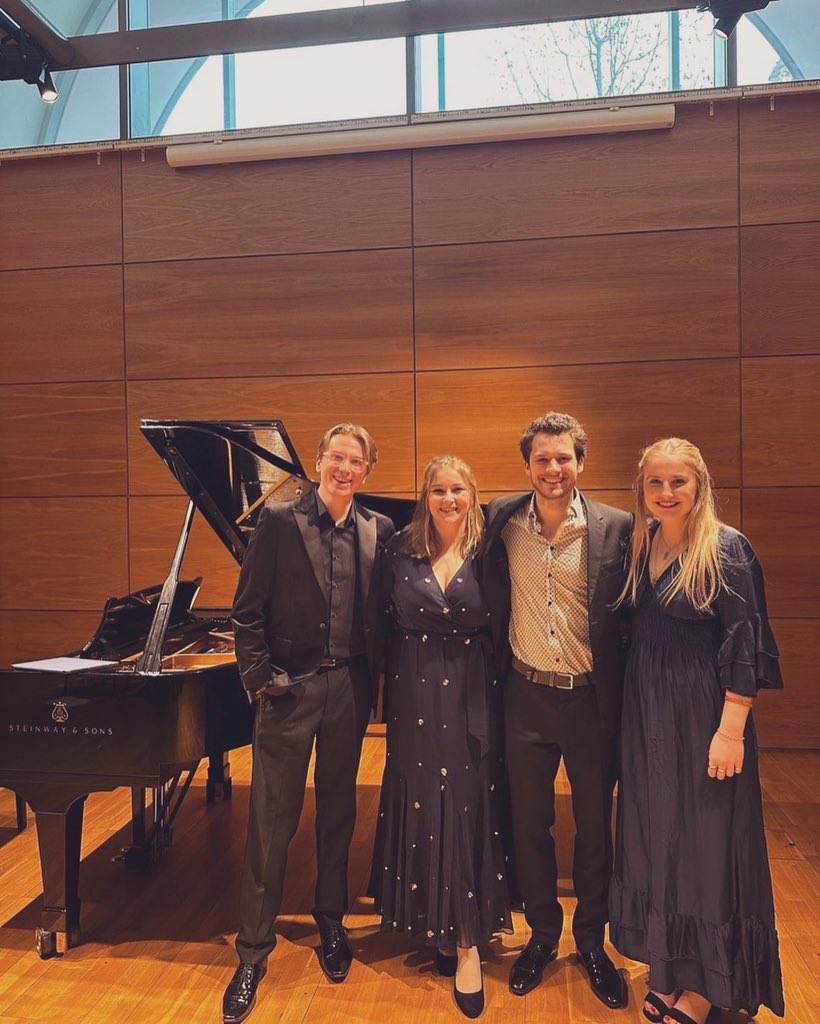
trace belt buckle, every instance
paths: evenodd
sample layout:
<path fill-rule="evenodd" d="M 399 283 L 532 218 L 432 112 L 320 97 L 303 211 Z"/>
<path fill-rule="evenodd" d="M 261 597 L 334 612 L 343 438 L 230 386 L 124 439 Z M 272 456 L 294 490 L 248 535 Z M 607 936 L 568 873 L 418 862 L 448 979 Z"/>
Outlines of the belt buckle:
<path fill-rule="evenodd" d="M 555 672 L 553 676 L 555 680 L 554 685 L 555 688 L 563 690 L 574 690 L 574 675 L 569 673 L 559 673 Z M 569 680 L 569 685 L 563 685 L 557 682 L 558 677 L 562 677 Z"/>

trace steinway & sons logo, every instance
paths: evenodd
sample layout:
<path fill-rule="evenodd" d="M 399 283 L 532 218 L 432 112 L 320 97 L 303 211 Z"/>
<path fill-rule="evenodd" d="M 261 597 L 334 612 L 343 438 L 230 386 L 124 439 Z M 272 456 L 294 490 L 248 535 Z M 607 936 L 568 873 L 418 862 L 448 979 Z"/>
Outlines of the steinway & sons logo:
<path fill-rule="evenodd" d="M 64 701 L 55 700 L 50 702 L 52 706 L 51 719 L 56 724 L 32 724 L 8 723 L 8 732 L 15 733 L 58 735 L 89 736 L 107 737 L 115 735 L 112 727 L 96 725 L 67 725 L 69 718 L 69 703 L 73 703 L 69 697 Z"/>

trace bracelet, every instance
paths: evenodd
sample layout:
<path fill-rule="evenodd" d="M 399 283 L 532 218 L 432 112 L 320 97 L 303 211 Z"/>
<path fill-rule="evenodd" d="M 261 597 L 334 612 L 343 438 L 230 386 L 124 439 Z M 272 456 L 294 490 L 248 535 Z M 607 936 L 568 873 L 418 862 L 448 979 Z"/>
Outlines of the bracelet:
<path fill-rule="evenodd" d="M 734 737 L 722 732 L 719 727 L 716 731 L 718 735 L 728 740 L 737 741 L 744 742 L 744 736 Z"/>
<path fill-rule="evenodd" d="M 753 698 L 741 696 L 728 691 L 726 691 L 724 696 L 725 702 L 738 704 L 747 707 L 751 707 L 753 703 Z"/>

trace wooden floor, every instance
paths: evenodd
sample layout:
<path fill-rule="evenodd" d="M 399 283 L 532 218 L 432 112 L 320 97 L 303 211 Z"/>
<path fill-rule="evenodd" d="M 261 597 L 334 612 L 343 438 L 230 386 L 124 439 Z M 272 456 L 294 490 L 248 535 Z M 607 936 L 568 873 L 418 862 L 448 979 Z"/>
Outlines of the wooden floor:
<path fill-rule="evenodd" d="M 207 808 L 198 778 L 176 823 L 174 844 L 160 863 L 145 871 L 129 870 L 113 859 L 128 837 L 129 797 L 127 790 L 91 796 L 87 803 L 81 883 L 84 943 L 56 960 L 40 961 L 33 949 L 33 933 L 39 919 L 40 881 L 35 828 L 16 834 L 13 795 L 0 789 L 0 1022 L 46 1020 L 69 1024 L 145 1024 L 219 1022 L 222 992 L 233 971 L 238 876 L 245 835 L 250 755 L 245 749 L 233 755 L 234 801 Z M 359 787 L 359 820 L 351 857 L 352 911 L 348 919 L 356 957 L 349 980 L 340 987 L 325 982 L 315 955 L 316 928 L 304 909 L 311 908 L 314 866 L 312 788 L 308 793 L 301 826 L 291 848 L 285 905 L 279 921 L 280 942 L 270 962 L 252 1022 L 303 1024 L 463 1021 L 451 1000 L 451 983 L 433 973 L 430 953 L 378 932 L 370 901 L 361 897 L 366 883 L 383 754 L 383 739 L 371 735 L 366 741 Z M 820 989 L 817 982 L 820 888 L 819 754 L 768 752 L 762 758 L 770 856 L 776 896 L 789 1022 L 796 1024 L 820 1022 Z M 639 1023 L 646 967 L 614 957 L 627 971 L 631 992 L 629 1009 L 613 1013 L 597 1002 L 571 956 L 572 940 L 567 927 L 559 961 L 549 969 L 543 985 L 523 1000 L 507 990 L 509 968 L 526 939 L 523 918 L 516 914 L 516 933 L 493 942 L 486 952 L 487 1024 Z M 571 829 L 569 798 L 562 782 L 558 824 L 562 877 L 568 872 Z M 569 879 L 562 878 L 563 901 L 568 914 L 573 904 Z M 759 1022 L 777 1020 L 767 1011 L 761 1011 Z M 749 1020 L 723 1015 L 722 1024 Z"/>

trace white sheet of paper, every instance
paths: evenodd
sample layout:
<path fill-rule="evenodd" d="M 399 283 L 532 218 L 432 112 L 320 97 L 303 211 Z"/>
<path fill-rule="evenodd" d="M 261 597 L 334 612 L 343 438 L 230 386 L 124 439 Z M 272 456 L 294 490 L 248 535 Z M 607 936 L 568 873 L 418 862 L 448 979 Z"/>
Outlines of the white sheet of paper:
<path fill-rule="evenodd" d="M 119 664 L 115 661 L 104 661 L 84 658 L 62 657 L 53 658 L 13 664 L 12 668 L 19 669 L 69 673 Z"/>

